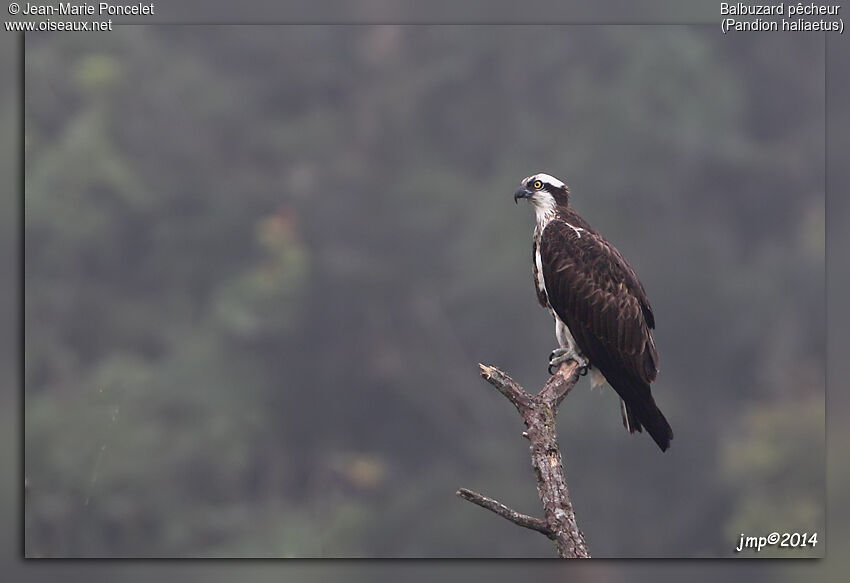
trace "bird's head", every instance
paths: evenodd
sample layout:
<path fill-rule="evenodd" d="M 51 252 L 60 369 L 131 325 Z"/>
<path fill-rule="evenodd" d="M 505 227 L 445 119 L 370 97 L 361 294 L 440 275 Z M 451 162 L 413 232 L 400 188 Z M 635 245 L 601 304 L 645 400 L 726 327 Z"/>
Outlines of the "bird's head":
<path fill-rule="evenodd" d="M 549 174 L 541 173 L 526 177 L 521 183 L 520 188 L 515 191 L 514 196 L 515 203 L 521 198 L 526 199 L 534 206 L 538 217 L 554 211 L 557 206 L 562 205 L 566 206 L 569 201 L 569 189 L 564 183 Z"/>

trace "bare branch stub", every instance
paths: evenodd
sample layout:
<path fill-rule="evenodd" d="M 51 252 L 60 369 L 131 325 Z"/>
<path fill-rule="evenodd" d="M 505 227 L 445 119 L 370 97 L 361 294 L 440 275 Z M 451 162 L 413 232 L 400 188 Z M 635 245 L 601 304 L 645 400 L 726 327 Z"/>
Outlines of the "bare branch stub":
<path fill-rule="evenodd" d="M 513 403 L 522 414 L 523 409 L 528 408 L 532 401 L 532 396 L 528 394 L 525 390 L 508 375 L 496 367 L 479 364 L 482 377 Z"/>
<path fill-rule="evenodd" d="M 579 379 L 579 366 L 573 361 L 564 362 L 537 395 L 530 395 L 508 375 L 496 367 L 480 365 L 482 377 L 513 403 L 523 418 L 527 429 L 523 436 L 529 439 L 533 467 L 536 475 L 538 493 L 542 502 L 545 519 L 539 519 L 518 513 L 497 501 L 465 489 L 458 490 L 457 494 L 465 499 L 490 510 L 519 525 L 539 531 L 556 542 L 559 558 L 589 558 L 590 554 L 582 533 L 578 527 L 570 498 L 557 441 L 555 421 L 558 407 Z"/>
<path fill-rule="evenodd" d="M 478 493 L 461 487 L 456 493 L 460 497 L 491 511 L 520 526 L 541 532 L 550 538 L 554 537 L 546 521 L 520 513 L 491 498 L 482 495 Z"/>

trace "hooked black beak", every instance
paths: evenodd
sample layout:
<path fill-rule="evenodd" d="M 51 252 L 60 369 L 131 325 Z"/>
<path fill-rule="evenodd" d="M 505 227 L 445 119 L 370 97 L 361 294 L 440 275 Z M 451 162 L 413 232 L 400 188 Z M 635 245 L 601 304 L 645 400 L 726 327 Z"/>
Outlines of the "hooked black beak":
<path fill-rule="evenodd" d="M 518 200 L 521 198 L 528 198 L 532 196 L 534 192 L 528 191 L 525 187 L 521 187 L 515 191 L 514 196 L 515 203 L 518 204 Z"/>

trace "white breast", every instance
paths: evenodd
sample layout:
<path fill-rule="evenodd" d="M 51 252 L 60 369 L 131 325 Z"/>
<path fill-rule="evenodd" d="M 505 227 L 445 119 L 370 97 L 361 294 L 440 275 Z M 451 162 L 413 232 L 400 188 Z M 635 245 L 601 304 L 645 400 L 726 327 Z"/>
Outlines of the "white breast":
<path fill-rule="evenodd" d="M 540 249 L 540 245 L 538 241 L 535 255 L 536 271 L 536 283 L 537 289 L 541 292 L 545 294 L 546 293 Z M 548 301 L 548 293 L 546 297 Z"/>

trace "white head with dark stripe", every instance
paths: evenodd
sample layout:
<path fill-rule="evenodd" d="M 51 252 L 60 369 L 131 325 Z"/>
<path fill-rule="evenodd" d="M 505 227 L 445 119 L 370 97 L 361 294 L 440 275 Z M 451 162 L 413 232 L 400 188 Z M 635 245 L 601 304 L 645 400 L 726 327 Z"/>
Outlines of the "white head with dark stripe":
<path fill-rule="evenodd" d="M 567 206 L 569 201 L 569 189 L 562 181 L 546 173 L 540 173 L 528 177 L 523 180 L 520 187 L 514 194 L 515 203 L 521 198 L 526 199 L 534 206 L 538 222 L 544 221 L 551 217 L 558 206 Z"/>

